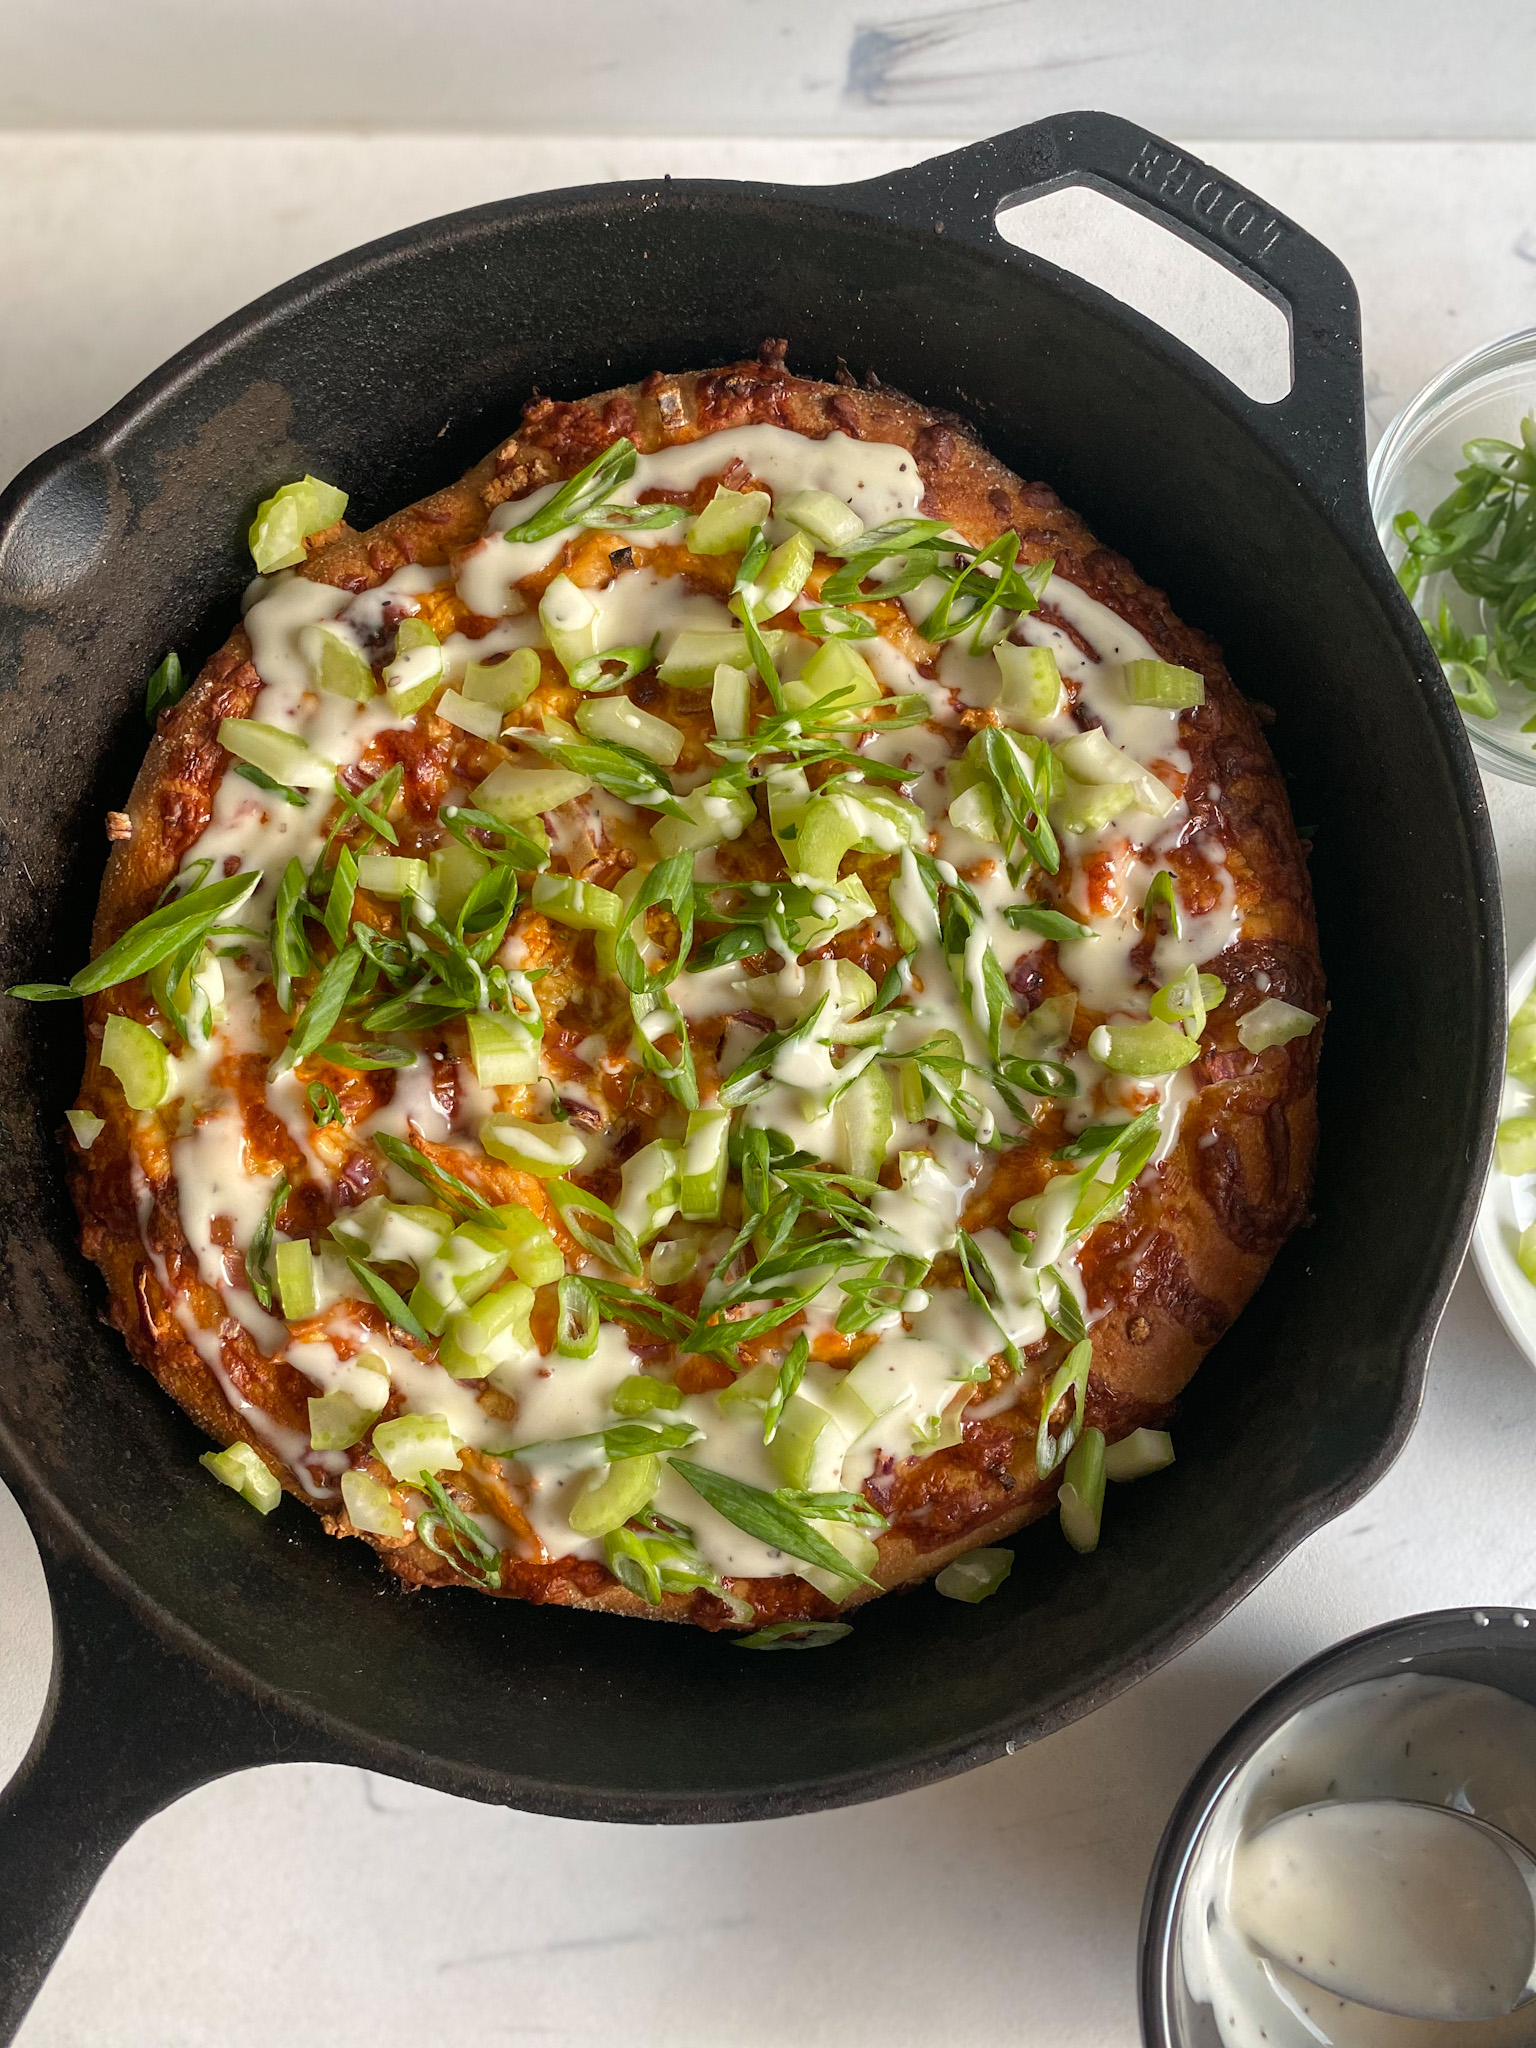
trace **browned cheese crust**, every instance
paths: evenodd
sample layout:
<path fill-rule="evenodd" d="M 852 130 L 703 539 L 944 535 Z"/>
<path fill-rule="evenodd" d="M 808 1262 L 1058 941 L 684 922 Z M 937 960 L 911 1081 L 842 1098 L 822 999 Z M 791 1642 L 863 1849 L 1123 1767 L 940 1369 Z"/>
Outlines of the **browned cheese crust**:
<path fill-rule="evenodd" d="M 770 423 L 816 439 L 834 431 L 910 449 L 927 491 L 922 508 L 979 545 L 1012 527 L 1024 562 L 1054 556 L 1056 571 L 1129 622 L 1162 657 L 1205 676 L 1205 705 L 1182 715 L 1181 741 L 1190 756 L 1188 829 L 1170 858 L 1189 910 L 1213 907 L 1218 884 L 1194 841 L 1206 833 L 1221 841 L 1242 912 L 1241 939 L 1208 966 L 1228 991 L 1211 1018 L 1177 1143 L 1116 1219 L 1097 1228 L 1080 1261 L 1097 1321 L 1086 1418 L 1114 1441 L 1141 1425 L 1160 1426 L 1203 1356 L 1235 1318 L 1306 1211 L 1316 1139 L 1315 1082 L 1322 1030 L 1254 1055 L 1241 1047 L 1236 1028 L 1247 1011 L 1270 996 L 1322 1015 L 1324 990 L 1307 869 L 1279 774 L 1253 709 L 1234 688 L 1216 649 L 1040 483 L 1023 483 L 982 448 L 963 423 L 887 389 L 831 385 L 792 376 L 771 343 L 756 362 L 665 376 L 577 402 L 534 400 L 515 435 L 456 483 L 358 534 L 342 525 L 314 538 L 301 574 L 356 593 L 409 564 L 450 564 L 479 537 L 492 507 L 578 469 L 620 435 L 645 452 L 748 424 Z M 131 1114 L 97 1056 L 107 1013 L 157 1018 L 144 982 L 129 983 L 87 1004 L 88 1060 L 80 1101 L 107 1124 L 91 1151 L 70 1150 L 85 1250 L 106 1276 L 111 1318 L 137 1359 L 213 1438 L 250 1441 L 293 1493 L 301 1490 L 232 1404 L 172 1313 L 178 1295 L 205 1329 L 220 1329 L 224 1370 L 242 1397 L 299 1430 L 312 1386 L 290 1364 L 265 1358 L 201 1280 L 182 1231 L 169 1151 L 175 1128 Z M 1006 1535 L 1050 1509 L 1060 1479 L 1036 1480 L 1034 1447 L 1042 1384 L 1064 1347 L 1052 1337 L 1027 1357 L 1028 1391 L 1014 1407 L 968 1426 L 959 1446 L 904 1466 L 867 1489 L 891 1518 L 876 1573 L 886 1589 L 927 1577 L 959 1552 Z M 239 627 L 160 723 L 127 805 L 132 835 L 112 845 L 93 936 L 97 952 L 149 910 L 208 821 L 214 792 L 231 759 L 216 740 L 221 718 L 247 715 L 261 685 Z M 505 1564 L 502 1592 L 530 1600 L 728 1626 L 730 1610 L 706 1590 L 648 1606 L 592 1561 L 544 1559 L 490 1460 L 466 1453 L 461 1498 L 501 1512 L 532 1554 Z M 380 761 L 403 760 L 410 815 L 429 820 L 453 769 L 505 757 L 429 714 Z M 301 1154 L 263 1102 L 260 1058 L 238 1077 L 254 1165 L 296 1176 L 288 1229 L 323 1228 L 323 1205 L 306 1217 Z M 1060 1116 L 1041 1125 L 1042 1142 L 1006 1154 L 963 1218 L 968 1229 L 1003 1225 L 1009 1204 L 1043 1186 Z M 798 1577 L 734 1582 L 764 1620 L 832 1615 L 834 1605 Z M 367 1538 L 407 1584 L 463 1584 L 449 1564 L 416 1541 Z M 558 1229 L 540 1184 L 488 1158 L 477 1185 L 491 1200 L 524 1202 Z M 362 1117 L 393 1077 L 328 1071 L 351 1117 Z M 1069 986 L 1047 944 L 1027 1003 Z M 598 582 L 584 536 L 551 568 Z M 708 1361 L 685 1361 L 679 1378 L 693 1391 L 722 1381 Z M 383 1183 L 360 1149 L 351 1161 L 356 1200 Z M 356 1533 L 338 1505 L 322 1509 L 333 1533 Z M 907 650 L 919 662 L 937 655 L 909 628 Z M 687 573 L 718 580 L 720 564 L 692 559 Z M 1100 1020 L 1080 1007 L 1075 1044 Z M 486 631 L 459 606 L 457 631 Z M 972 728 L 995 714 L 965 711 Z M 1089 887 L 1115 888 L 1109 871 Z"/>

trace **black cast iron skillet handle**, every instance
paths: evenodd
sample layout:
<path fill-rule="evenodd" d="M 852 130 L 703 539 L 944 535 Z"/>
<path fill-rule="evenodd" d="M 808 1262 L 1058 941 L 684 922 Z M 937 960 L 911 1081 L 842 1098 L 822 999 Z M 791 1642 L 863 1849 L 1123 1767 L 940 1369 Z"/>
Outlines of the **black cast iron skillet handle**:
<path fill-rule="evenodd" d="M 1287 396 L 1272 404 L 1249 398 L 1194 352 L 1128 308 L 1116 306 L 1117 316 L 1156 332 L 1160 350 L 1180 350 L 1188 374 L 1209 389 L 1299 478 L 1325 512 L 1346 523 L 1368 523 L 1359 306 L 1350 274 L 1329 250 L 1238 182 L 1129 121 L 1096 111 L 1059 114 L 882 178 L 836 189 L 837 199 L 904 224 L 953 237 L 990 253 L 1038 263 L 998 234 L 995 216 L 1011 204 L 1069 185 L 1091 186 L 1149 216 L 1247 281 L 1288 314 L 1291 332 L 1293 385 Z M 1104 294 L 1068 275 L 1064 281 L 1103 306 Z"/>
<path fill-rule="evenodd" d="M 200 1785 L 238 1770 L 269 1762 L 355 1761 L 307 1726 L 241 1691 L 227 1690 L 204 1668 L 163 1643 L 79 1560 L 53 1547 L 40 1531 L 39 1540 L 53 1608 L 54 1650 L 52 1678 L 42 1720 L 27 1756 L 0 1798 L 0 2044 L 11 2041 L 83 1907 L 110 1861 L 142 1823 Z"/>

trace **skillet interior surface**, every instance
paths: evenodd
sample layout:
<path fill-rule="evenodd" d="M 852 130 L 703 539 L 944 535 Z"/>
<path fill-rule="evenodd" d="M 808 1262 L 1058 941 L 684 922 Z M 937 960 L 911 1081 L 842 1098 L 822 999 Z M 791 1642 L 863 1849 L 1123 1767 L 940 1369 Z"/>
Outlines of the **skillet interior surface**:
<path fill-rule="evenodd" d="M 1276 708 L 1272 738 L 1302 825 L 1316 827 L 1314 875 L 1330 996 L 1316 1211 L 1184 1398 L 1172 1472 L 1112 1494 L 1098 1553 L 1075 1559 L 1050 1521 L 1024 1533 L 1005 1593 L 975 1609 L 920 1591 L 862 1611 L 850 1639 L 814 1656 L 755 1657 L 705 1635 L 451 1594 L 410 1598 L 384 1583 L 362 1545 L 336 1545 L 292 1502 L 263 1522 L 196 1467 L 203 1441 L 95 1318 L 100 1288 L 78 1253 L 56 1136 L 81 1067 L 76 1013 L 0 1005 L 0 1220 L 7 1327 L 0 1370 L 0 1443 L 24 1493 L 161 1629 L 363 1747 L 375 1765 L 473 1795 L 601 1819 L 720 1819 L 792 1811 L 899 1789 L 997 1754 L 1100 1703 L 1210 1624 L 1294 1543 L 1380 1475 L 1412 1425 L 1430 1332 L 1468 1228 L 1469 1190 L 1488 1146 L 1502 978 L 1490 842 L 1464 740 L 1431 659 L 1377 554 L 1364 513 L 1359 374 L 1343 326 L 1336 374 L 1342 438 L 1305 482 L 1258 408 L 1137 316 L 1016 249 L 940 231 L 917 174 L 835 194 L 711 184 L 599 188 L 502 204 L 413 230 L 298 281 L 204 339 L 102 423 L 19 480 L 0 530 L 0 954 L 8 979 L 66 975 L 82 958 L 105 853 L 101 815 L 124 796 L 144 748 L 143 682 L 167 646 L 196 662 L 226 634 L 249 570 L 243 534 L 255 500 L 306 468 L 347 488 L 360 526 L 453 476 L 513 426 L 530 391 L 571 397 L 647 373 L 731 360 L 782 334 L 794 369 L 827 377 L 840 359 L 964 417 L 1024 477 L 1042 477 L 1223 647 L 1239 687 Z"/>

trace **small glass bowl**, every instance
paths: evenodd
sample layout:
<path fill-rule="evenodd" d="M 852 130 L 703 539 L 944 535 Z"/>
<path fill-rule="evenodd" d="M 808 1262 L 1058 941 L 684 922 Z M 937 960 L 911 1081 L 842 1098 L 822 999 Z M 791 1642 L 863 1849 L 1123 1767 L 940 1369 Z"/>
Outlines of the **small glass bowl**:
<path fill-rule="evenodd" d="M 1397 514 L 1410 509 L 1425 517 L 1456 487 L 1456 471 L 1464 466 L 1462 444 L 1483 436 L 1519 443 L 1519 420 L 1536 409 L 1536 329 L 1531 327 L 1481 347 L 1443 370 L 1404 408 L 1375 451 L 1368 474 L 1369 500 L 1380 544 L 1395 571 L 1406 552 L 1392 525 Z M 1536 694 L 1519 685 L 1494 685 L 1501 709 L 1494 719 L 1462 714 L 1474 751 L 1485 770 L 1526 783 L 1536 783 L 1536 733 L 1520 729 L 1536 712 Z M 1462 629 L 1474 634 L 1485 630 L 1480 603 L 1444 573 L 1425 578 L 1413 601 L 1421 614 L 1437 610 L 1443 596 Z"/>

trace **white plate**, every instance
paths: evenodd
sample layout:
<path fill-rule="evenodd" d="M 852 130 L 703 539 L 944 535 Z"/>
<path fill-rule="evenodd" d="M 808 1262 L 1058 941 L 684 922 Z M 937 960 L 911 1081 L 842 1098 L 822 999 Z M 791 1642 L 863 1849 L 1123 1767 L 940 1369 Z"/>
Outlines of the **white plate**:
<path fill-rule="evenodd" d="M 1513 1178 L 1500 1172 L 1495 1165 L 1489 1174 L 1473 1238 L 1473 1257 L 1490 1301 L 1518 1349 L 1536 1366 L 1536 1287 L 1523 1274 L 1514 1256 L 1521 1232 L 1536 1221 L 1536 1174 Z M 1536 947 L 1533 943 L 1514 966 L 1509 983 L 1509 1012 L 1511 1019 L 1536 983 Z M 1536 1113 L 1536 1086 L 1506 1077 L 1500 1116 Z"/>

